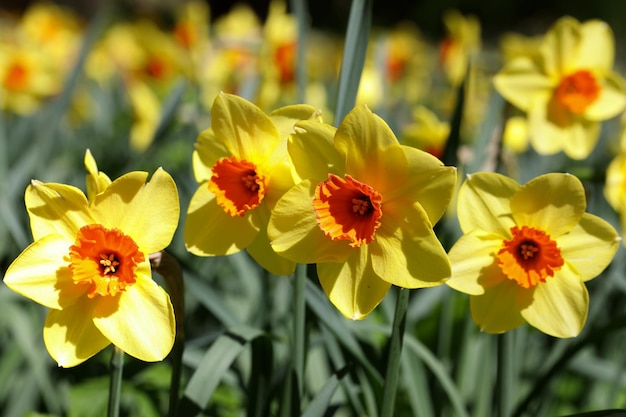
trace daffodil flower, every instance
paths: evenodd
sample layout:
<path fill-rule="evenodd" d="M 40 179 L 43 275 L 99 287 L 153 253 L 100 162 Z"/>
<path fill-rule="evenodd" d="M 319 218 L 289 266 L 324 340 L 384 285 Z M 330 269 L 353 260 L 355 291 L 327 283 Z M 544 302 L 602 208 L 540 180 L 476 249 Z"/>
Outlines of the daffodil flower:
<path fill-rule="evenodd" d="M 33 180 L 26 190 L 25 199 L 34 240 L 8 268 L 4 280 L 9 288 L 49 308 L 43 332 L 45 344 L 51 356 L 63 367 L 77 366 L 112 343 L 129 355 L 145 361 L 158 361 L 167 356 L 173 345 L 175 333 L 175 319 L 169 296 L 152 278 L 148 256 L 165 248 L 170 242 L 178 223 L 179 209 L 176 185 L 170 175 L 159 168 L 147 184 L 147 172 L 131 172 L 111 182 L 105 174 L 99 173 L 90 153 L 84 158 L 88 171 L 88 198 L 77 187 Z"/>
<path fill-rule="evenodd" d="M 540 47 L 540 59 L 522 56 L 511 61 L 494 77 L 494 84 L 498 92 L 507 100 L 528 114 L 530 142 L 539 154 L 553 154 L 562 150 L 572 159 L 584 159 L 590 154 L 598 140 L 600 129 L 599 122 L 616 116 L 626 108 L 626 90 L 622 78 L 612 70 L 614 58 L 614 40 L 610 27 L 602 21 L 592 20 L 582 23 L 571 17 L 563 17 L 546 34 Z"/>
<path fill-rule="evenodd" d="M 287 137 L 297 120 L 319 117 L 313 107 L 303 105 L 287 106 L 273 112 L 268 116 L 253 104 L 237 96 L 222 93 L 216 97 L 212 110 L 211 128 L 200 133 L 193 157 L 194 173 L 199 186 L 190 202 L 185 228 L 185 241 L 188 251 L 199 256 L 213 256 L 233 254 L 244 249 L 265 269 L 277 275 L 291 274 L 296 269 L 294 263 L 276 254 L 270 246 L 266 230 L 271 211 L 276 202 L 295 182 L 295 172 L 291 166 L 287 151 Z"/>
<path fill-rule="evenodd" d="M 445 166 L 433 156 L 417 149 L 401 145 L 385 122 L 364 106 L 358 106 L 348 114 L 338 129 L 322 123 L 301 122 L 296 125 L 296 133 L 291 136 L 289 151 L 295 167 L 303 180 L 291 189 L 277 202 L 271 215 L 268 232 L 274 250 L 297 263 L 316 263 L 320 283 L 333 304 L 348 318 L 361 319 L 368 315 L 383 299 L 392 284 L 406 289 L 440 285 L 450 274 L 450 263 L 431 226 L 440 219 L 452 195 L 456 178 L 456 168 Z"/>
<path fill-rule="evenodd" d="M 450 250 L 449 255 L 452 266 L 452 277 L 445 283 L 458 291 L 470 294 L 470 308 L 473 319 L 482 330 L 491 333 L 501 333 L 517 327 L 526 322 L 543 332 L 552 336 L 564 338 L 578 335 L 583 328 L 587 315 L 589 299 L 585 283 L 597 276 L 609 265 L 619 246 L 619 238 L 614 228 L 601 218 L 585 212 L 586 206 L 585 193 L 581 183 L 574 175 L 553 173 L 540 176 L 522 185 L 507 177 L 494 173 L 476 173 L 469 176 L 460 189 L 458 197 L 458 216 L 463 235 Z"/>

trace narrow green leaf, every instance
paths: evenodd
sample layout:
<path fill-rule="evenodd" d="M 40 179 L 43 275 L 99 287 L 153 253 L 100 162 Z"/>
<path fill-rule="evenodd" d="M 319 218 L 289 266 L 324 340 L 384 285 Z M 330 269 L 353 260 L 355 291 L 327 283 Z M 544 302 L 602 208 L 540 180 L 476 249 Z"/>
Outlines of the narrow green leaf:
<path fill-rule="evenodd" d="M 365 61 L 372 17 L 373 0 L 353 0 L 350 12 L 346 34 L 346 38 L 339 80 L 335 110 L 335 126 L 339 125 L 345 116 L 355 105 L 357 92 L 360 82 L 361 75 Z"/>
<path fill-rule="evenodd" d="M 346 367 L 331 376 L 323 387 L 315 396 L 301 417 L 323 417 L 327 411 L 331 400 L 338 386 L 340 381 L 346 373 Z"/>
<path fill-rule="evenodd" d="M 181 411 L 179 415 L 190 416 L 206 407 L 210 400 L 213 393 L 218 386 L 224 375 L 228 370 L 233 362 L 243 350 L 248 343 L 264 334 L 261 330 L 244 326 L 238 326 L 227 331 L 223 334 L 213 343 L 204 356 L 200 364 L 193 374 L 187 385 L 181 405 Z"/>

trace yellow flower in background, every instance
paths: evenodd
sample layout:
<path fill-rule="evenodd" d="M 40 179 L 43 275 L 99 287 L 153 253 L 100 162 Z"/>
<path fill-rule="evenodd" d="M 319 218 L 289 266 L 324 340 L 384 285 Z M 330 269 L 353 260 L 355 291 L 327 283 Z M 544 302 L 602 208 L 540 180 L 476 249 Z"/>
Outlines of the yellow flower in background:
<path fill-rule="evenodd" d="M 330 300 L 344 316 L 355 320 L 364 318 L 381 302 L 391 285 L 407 288 L 431 287 L 441 284 L 450 273 L 450 263 L 431 226 L 440 219 L 452 195 L 456 178 L 456 168 L 445 166 L 431 155 L 411 147 L 400 145 L 388 125 L 365 106 L 358 106 L 349 113 L 337 129 L 329 125 L 304 121 L 296 124 L 296 133 L 290 137 L 289 152 L 300 177 L 304 179 L 285 194 L 274 207 L 267 232 L 274 250 L 292 261 L 302 263 L 316 263 L 320 283 Z"/>
<path fill-rule="evenodd" d="M 266 230 L 271 211 L 279 198 L 295 183 L 296 178 L 287 153 L 287 137 L 291 132 L 296 121 L 307 119 L 317 119 L 319 115 L 313 107 L 302 105 L 287 106 L 274 111 L 268 116 L 253 104 L 240 97 L 223 93 L 216 96 L 211 114 L 211 128 L 200 133 L 193 156 L 194 174 L 199 186 L 190 202 L 185 227 L 185 242 L 188 250 L 195 255 L 204 256 L 229 255 L 245 249 L 265 269 L 277 275 L 287 275 L 294 271 L 296 264 L 277 255 L 270 246 Z"/>
<path fill-rule="evenodd" d="M 446 142 L 450 132 L 450 128 L 449 123 L 440 121 L 435 113 L 423 106 L 418 106 L 413 112 L 412 123 L 404 128 L 402 137 L 405 144 L 411 146 L 418 148 L 431 154 L 438 158 L 442 157 Z"/>
<path fill-rule="evenodd" d="M 598 140 L 601 121 L 617 116 L 626 106 L 626 91 L 622 78 L 612 70 L 614 58 L 614 40 L 610 27 L 602 21 L 592 20 L 582 23 L 571 17 L 563 17 L 547 33 L 541 46 L 541 59 L 539 63 L 528 57 L 519 57 L 508 63 L 494 78 L 495 87 L 504 98 L 520 109 L 527 113 L 531 146 L 540 154 L 553 154 L 562 150 L 572 159 L 584 159 L 590 154 Z"/>
<path fill-rule="evenodd" d="M 454 86 L 460 85 L 470 67 L 469 66 L 480 50 L 481 46 L 481 28 L 479 20 L 474 15 L 469 15 L 465 16 L 457 10 L 448 10 L 443 17 L 443 22 L 447 32 L 447 37 L 441 42 L 440 49 L 440 60 L 444 71 L 450 83 Z"/>
<path fill-rule="evenodd" d="M 527 118 L 520 116 L 513 116 L 508 118 L 505 124 L 502 136 L 503 145 L 516 153 L 520 154 L 526 151 L 529 147 L 528 128 Z"/>
<path fill-rule="evenodd" d="M 155 92 L 147 85 L 138 79 L 129 83 L 127 92 L 130 100 L 130 104 L 133 111 L 133 122 L 130 133 L 130 145 L 132 149 L 138 152 L 143 152 L 149 147 L 153 140 L 161 118 L 161 103 Z"/>
<path fill-rule="evenodd" d="M 541 44 L 543 40 L 543 36 L 535 36 L 529 37 L 518 33 L 508 32 L 501 36 L 500 41 L 500 51 L 504 62 L 507 63 L 518 57 L 527 57 L 534 61 L 539 62 L 541 61 Z"/>
<path fill-rule="evenodd" d="M 472 317 L 481 330 L 491 333 L 506 332 L 527 322 L 544 333 L 560 338 L 573 337 L 580 333 L 586 320 L 589 300 L 585 283 L 600 274 L 610 263 L 618 248 L 620 239 L 612 226 L 602 219 L 586 212 L 585 192 L 581 183 L 575 176 L 557 173 L 542 175 L 522 185 L 507 177 L 494 173 L 478 173 L 469 175 L 459 191 L 457 208 L 460 225 L 464 234 L 449 251 L 453 275 L 445 284 L 470 296 L 470 306 Z"/>
<path fill-rule="evenodd" d="M 49 57 L 36 48 L 30 48 L 26 45 L 17 45 L 0 42 L 0 108 L 20 114 L 30 114 L 38 108 L 42 101 L 60 92 L 61 82 L 60 74 L 51 66 Z"/>
<path fill-rule="evenodd" d="M 81 190 L 68 185 L 33 181 L 26 190 L 25 199 L 34 240 L 8 268 L 4 280 L 9 288 L 49 308 L 44 327 L 44 342 L 51 356 L 63 367 L 77 366 L 112 343 L 129 355 L 145 361 L 158 361 L 164 359 L 172 348 L 175 334 L 175 319 L 169 296 L 152 278 L 148 256 L 165 248 L 171 241 L 179 219 L 178 193 L 174 181 L 164 170 L 158 169 L 146 184 L 148 173 L 131 172 L 111 182 L 106 175 L 98 172 L 95 161 L 88 152 L 86 156 L 88 198 Z"/>

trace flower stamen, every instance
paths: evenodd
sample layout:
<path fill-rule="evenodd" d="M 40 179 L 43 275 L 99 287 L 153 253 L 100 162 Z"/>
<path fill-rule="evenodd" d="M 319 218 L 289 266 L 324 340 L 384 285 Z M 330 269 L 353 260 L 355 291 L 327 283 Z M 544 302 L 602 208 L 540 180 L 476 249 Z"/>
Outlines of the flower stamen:
<path fill-rule="evenodd" d="M 376 231 L 380 225 L 380 219 L 382 215 L 382 196 L 371 187 L 354 179 L 350 175 L 346 175 L 345 179 L 330 173 L 327 180 L 318 184 L 316 188 L 313 204 L 318 224 L 325 235 L 333 240 L 348 240 L 351 247 L 359 247 L 372 241 Z"/>
<path fill-rule="evenodd" d="M 512 236 L 511 240 L 504 240 L 502 248 L 497 253 L 498 265 L 507 278 L 516 281 L 519 286 L 526 288 L 531 288 L 542 282 L 546 282 L 546 277 L 554 275 L 554 271 L 559 270 L 564 263 L 560 250 L 550 236 L 542 230 L 526 226 L 519 227 L 515 226 L 511 229 Z"/>

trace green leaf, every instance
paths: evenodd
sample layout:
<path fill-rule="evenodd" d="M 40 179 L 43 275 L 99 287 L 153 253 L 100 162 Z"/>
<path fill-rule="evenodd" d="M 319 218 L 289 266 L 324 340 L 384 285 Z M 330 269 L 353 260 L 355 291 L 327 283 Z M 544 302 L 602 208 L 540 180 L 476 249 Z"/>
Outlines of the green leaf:
<path fill-rule="evenodd" d="M 339 385 L 340 381 L 346 373 L 347 368 L 343 368 L 336 373 L 332 375 L 322 388 L 315 396 L 301 417 L 323 417 L 328 409 L 331 400 L 335 391 Z"/>

